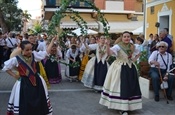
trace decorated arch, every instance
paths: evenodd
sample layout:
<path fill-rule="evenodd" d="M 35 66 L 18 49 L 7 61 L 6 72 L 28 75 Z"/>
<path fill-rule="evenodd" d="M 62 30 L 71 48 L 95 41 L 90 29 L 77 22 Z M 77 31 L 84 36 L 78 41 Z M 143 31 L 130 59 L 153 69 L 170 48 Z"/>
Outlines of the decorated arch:
<path fill-rule="evenodd" d="M 105 36 L 109 36 L 108 29 L 109 31 L 109 26 L 108 21 L 104 18 L 104 14 L 101 13 L 99 8 L 96 7 L 95 4 L 87 0 L 62 0 L 61 5 L 59 8 L 52 17 L 52 18 L 49 25 L 48 30 L 48 34 L 51 35 L 58 35 L 58 29 L 60 25 L 61 19 L 67 16 L 73 21 L 76 22 L 77 25 L 81 28 L 81 32 L 83 36 L 87 35 L 87 27 L 88 29 L 86 21 L 81 17 L 78 11 L 74 11 L 73 8 L 69 8 L 70 5 L 73 5 L 77 3 L 75 2 L 84 2 L 90 6 L 93 10 L 92 14 L 93 13 L 96 13 L 97 15 L 97 20 L 102 23 L 103 27 L 104 33 Z M 68 31 L 61 31 L 61 33 L 59 33 L 59 37 L 60 37 L 66 34 L 70 34 L 74 35 L 76 34 L 72 32 L 67 30 Z"/>

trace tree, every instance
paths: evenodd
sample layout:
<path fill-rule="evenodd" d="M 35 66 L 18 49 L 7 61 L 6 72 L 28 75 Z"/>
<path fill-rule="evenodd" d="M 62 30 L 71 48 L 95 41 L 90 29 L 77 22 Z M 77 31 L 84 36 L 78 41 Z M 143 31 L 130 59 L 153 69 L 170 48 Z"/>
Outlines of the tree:
<path fill-rule="evenodd" d="M 27 10 L 24 10 L 23 14 L 22 12 L 23 20 L 24 18 L 26 22 L 27 21 L 28 22 L 31 18 L 31 14 L 29 14 Z"/>
<path fill-rule="evenodd" d="M 30 15 L 26 9 L 22 14 L 22 22 L 24 27 L 23 30 L 24 32 L 28 31 L 26 29 L 26 24 L 31 18 L 31 13 Z"/>
<path fill-rule="evenodd" d="M 19 3 L 15 0 L 0 0 L 0 23 L 3 33 L 8 32 L 12 30 L 21 30 L 21 28 L 19 27 L 22 27 L 22 20 L 24 16 L 26 18 L 24 19 L 29 19 L 29 18 L 31 15 L 26 12 L 25 11 L 25 15 L 22 10 L 17 7 L 17 3 Z M 20 24 L 21 26 L 19 26 Z"/>
<path fill-rule="evenodd" d="M 43 30 L 42 31 L 42 26 L 40 22 L 41 21 L 36 21 L 33 26 L 33 28 L 29 29 L 29 33 L 32 34 L 37 34 L 42 32 Z"/>
<path fill-rule="evenodd" d="M 8 31 L 8 28 L 4 19 L 3 13 L 2 12 L 0 8 L 0 25 L 4 34 L 6 32 Z"/>

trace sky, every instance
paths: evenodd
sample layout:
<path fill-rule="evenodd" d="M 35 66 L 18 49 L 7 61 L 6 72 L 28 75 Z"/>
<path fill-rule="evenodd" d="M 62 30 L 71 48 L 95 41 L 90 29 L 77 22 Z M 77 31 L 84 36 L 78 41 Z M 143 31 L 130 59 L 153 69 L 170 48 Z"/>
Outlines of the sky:
<path fill-rule="evenodd" d="M 41 8 L 40 10 L 41 4 L 41 0 L 18 0 L 18 7 L 22 9 L 23 10 L 27 10 L 28 12 L 29 13 L 33 16 L 30 18 L 35 19 L 36 16 L 41 16 Z"/>

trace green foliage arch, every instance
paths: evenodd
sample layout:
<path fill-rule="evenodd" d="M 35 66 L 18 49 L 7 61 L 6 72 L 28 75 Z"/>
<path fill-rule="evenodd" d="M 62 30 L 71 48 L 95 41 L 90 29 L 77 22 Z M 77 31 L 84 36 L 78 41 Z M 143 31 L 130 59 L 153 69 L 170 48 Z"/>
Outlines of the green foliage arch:
<path fill-rule="evenodd" d="M 67 8 L 71 5 L 73 5 L 77 2 L 84 2 L 88 4 L 93 10 L 93 12 L 97 13 L 97 20 L 101 22 L 103 26 L 104 34 L 104 35 L 108 37 L 109 36 L 108 29 L 109 31 L 109 26 L 108 21 L 104 18 L 104 14 L 101 13 L 99 8 L 96 7 L 95 4 L 89 1 L 85 0 L 63 0 L 61 1 L 61 5 L 59 9 L 59 10 L 56 11 L 54 15 L 53 15 L 51 20 L 49 24 L 48 30 L 48 34 L 51 35 L 57 35 L 58 33 L 57 28 L 59 27 L 62 17 L 63 19 L 66 15 L 67 16 L 72 20 L 77 23 L 77 25 L 81 28 L 81 32 L 83 36 L 87 35 L 87 27 L 88 29 L 86 21 L 80 16 L 79 12 L 75 11 L 71 8 Z M 60 37 L 66 33 L 74 35 L 76 35 L 70 31 L 63 31 L 65 32 L 61 33 L 59 37 Z M 69 13 L 66 13 L 67 12 Z"/>

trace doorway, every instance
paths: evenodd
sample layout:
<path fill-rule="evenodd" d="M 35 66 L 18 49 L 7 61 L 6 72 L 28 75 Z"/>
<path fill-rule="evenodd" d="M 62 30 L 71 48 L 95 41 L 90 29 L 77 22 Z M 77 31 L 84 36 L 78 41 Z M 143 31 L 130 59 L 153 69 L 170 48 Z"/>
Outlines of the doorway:
<path fill-rule="evenodd" d="M 168 28 L 169 30 L 169 15 L 163 15 L 165 16 L 160 16 L 159 19 L 160 27 L 159 25 L 159 30 L 162 30 L 164 28 Z"/>

